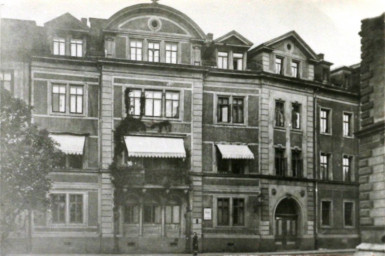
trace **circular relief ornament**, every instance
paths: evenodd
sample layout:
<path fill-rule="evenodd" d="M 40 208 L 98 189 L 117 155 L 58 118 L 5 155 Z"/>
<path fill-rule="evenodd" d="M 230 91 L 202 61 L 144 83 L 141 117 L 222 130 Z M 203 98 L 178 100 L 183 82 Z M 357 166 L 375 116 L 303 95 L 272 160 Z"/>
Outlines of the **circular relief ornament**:
<path fill-rule="evenodd" d="M 148 20 L 148 26 L 150 29 L 150 30 L 155 32 L 159 30 L 160 30 L 161 26 L 161 22 L 159 18 L 155 17 L 153 17 Z"/>

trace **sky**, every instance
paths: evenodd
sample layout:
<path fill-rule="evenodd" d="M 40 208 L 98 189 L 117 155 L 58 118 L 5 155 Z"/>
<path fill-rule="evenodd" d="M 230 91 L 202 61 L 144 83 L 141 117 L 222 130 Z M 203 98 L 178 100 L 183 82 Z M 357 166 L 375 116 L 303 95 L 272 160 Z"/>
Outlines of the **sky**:
<path fill-rule="evenodd" d="M 236 30 L 256 45 L 258 45 L 294 29 L 308 44 L 317 53 L 324 53 L 326 60 L 334 63 L 333 68 L 345 65 L 351 65 L 360 62 L 360 38 L 359 33 L 362 19 L 378 16 L 385 12 L 385 0 L 380 0 L 160 0 L 159 3 L 172 7 L 184 13 L 196 22 L 205 33 L 213 33 L 215 39 L 232 30 Z M 0 0 L 2 18 L 9 18 L 35 20 L 39 26 L 62 14 L 69 12 L 79 19 L 85 17 L 108 18 L 118 11 L 128 6 L 140 3 L 150 3 L 150 0 Z"/>

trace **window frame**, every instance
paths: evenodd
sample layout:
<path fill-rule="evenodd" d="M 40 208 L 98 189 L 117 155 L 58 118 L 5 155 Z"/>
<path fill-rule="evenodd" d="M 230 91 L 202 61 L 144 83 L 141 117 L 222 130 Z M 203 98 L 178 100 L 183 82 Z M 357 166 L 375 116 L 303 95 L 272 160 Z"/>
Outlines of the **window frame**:
<path fill-rule="evenodd" d="M 321 180 L 328 181 L 332 181 L 333 179 L 333 175 L 331 165 L 332 161 L 332 157 L 331 153 L 320 152 L 319 157 L 319 179 Z M 323 178 L 321 168 L 322 170 L 322 165 L 324 165 L 325 163 L 322 162 L 322 157 L 324 156 L 326 157 L 326 178 L 327 179 Z"/>
<path fill-rule="evenodd" d="M 343 224 L 344 228 L 355 228 L 356 224 L 355 216 L 355 201 L 351 200 L 343 200 Z M 346 204 L 352 204 L 352 210 L 351 215 L 352 225 L 346 225 Z"/>
<path fill-rule="evenodd" d="M 245 53 L 233 52 L 233 70 L 237 70 L 240 71 L 244 70 L 243 64 L 244 54 Z M 235 66 L 234 64 L 236 64 L 236 68 Z"/>
<path fill-rule="evenodd" d="M 274 147 L 274 175 L 277 176 L 282 177 L 286 177 L 287 175 L 287 157 L 285 157 L 286 151 L 286 149 L 284 148 L 278 147 Z M 282 153 L 282 157 L 278 157 L 277 152 L 278 152 Z M 278 171 L 278 168 L 279 167 L 283 168 Z M 281 164 L 278 166 L 277 165 L 278 162 Z"/>
<path fill-rule="evenodd" d="M 342 134 L 344 138 L 353 138 L 354 136 L 354 122 L 353 124 L 354 117 L 354 113 L 351 112 L 343 111 L 342 118 Z M 345 135 L 345 124 L 347 123 L 348 127 L 348 133 L 349 134 Z M 348 122 L 347 122 L 345 122 L 344 117 L 346 116 L 350 117 L 349 118 Z"/>
<path fill-rule="evenodd" d="M 83 114 L 84 112 L 84 96 L 85 92 L 84 89 L 84 85 L 81 85 L 69 84 L 69 113 L 72 114 Z M 73 112 L 71 111 L 72 107 L 72 96 L 75 96 L 75 112 Z M 81 112 L 78 112 L 78 99 L 81 98 Z M 72 94 L 71 91 L 72 88 L 76 88 L 76 94 Z M 80 88 L 82 89 L 82 94 L 78 94 L 77 89 Z"/>
<path fill-rule="evenodd" d="M 179 118 L 180 112 L 180 93 L 179 91 L 165 90 L 164 93 L 164 117 L 168 118 L 177 119 Z M 178 99 L 177 100 L 173 99 L 167 99 L 167 94 L 176 94 L 178 95 Z M 167 114 L 168 104 L 166 103 L 171 102 L 171 116 L 168 116 Z M 175 102 L 177 106 L 176 114 L 174 116 L 174 110 L 173 112 L 175 105 L 174 107 Z"/>
<path fill-rule="evenodd" d="M 160 42 L 154 41 L 149 41 L 147 44 L 147 52 L 148 56 L 147 57 L 149 62 L 159 63 L 160 61 Z M 152 61 L 150 58 L 151 54 L 149 53 L 152 53 Z M 155 60 L 156 53 L 157 53 L 157 60 Z M 158 47 L 156 50 L 155 45 L 159 46 Z M 150 44 L 154 45 L 150 48 Z"/>
<path fill-rule="evenodd" d="M 246 196 L 239 195 L 235 195 L 219 194 L 219 195 L 213 197 L 213 226 L 216 228 L 224 229 L 233 228 L 239 229 L 243 228 L 247 225 L 248 221 L 247 214 L 247 206 L 248 202 Z M 226 200 L 228 201 L 227 210 L 228 224 L 222 224 L 219 220 L 219 208 L 220 208 L 219 204 L 219 200 Z M 234 201 L 236 200 L 242 200 L 243 202 L 243 208 L 241 207 L 243 209 L 242 224 L 237 224 L 234 220 L 235 216 L 234 215 L 235 210 L 234 205 Z"/>
<path fill-rule="evenodd" d="M 352 155 L 343 154 L 342 157 L 342 162 L 341 167 L 342 165 L 342 171 L 343 181 L 346 182 L 354 182 L 355 179 L 354 178 L 353 166 L 354 158 Z M 347 177 L 345 171 L 345 167 L 347 167 L 349 168 L 349 172 L 348 170 L 349 175 L 349 179 L 347 181 Z M 345 165 L 344 161 L 345 159 L 349 159 L 348 160 L 349 165 L 347 166 Z"/>
<path fill-rule="evenodd" d="M 144 41 L 140 39 L 133 38 L 129 40 L 129 46 L 130 56 L 130 60 L 135 61 L 143 61 L 143 51 Z M 140 43 L 140 47 L 138 47 L 138 43 Z M 135 45 L 132 45 L 132 43 L 135 43 Z M 138 58 L 139 57 L 141 58 Z"/>
<path fill-rule="evenodd" d="M 58 36 L 54 36 L 52 40 L 52 54 L 56 56 L 66 56 L 66 38 Z M 55 53 L 56 46 L 55 48 L 55 46 L 57 42 L 58 44 L 56 45 L 60 48 L 58 48 L 58 53 Z M 60 47 L 64 46 L 63 47 L 63 48 Z M 63 52 L 60 51 L 63 50 Z"/>
<path fill-rule="evenodd" d="M 218 51 L 217 56 L 217 65 L 218 69 L 228 69 L 229 55 L 229 53 L 224 51 Z M 218 64 L 221 63 L 220 65 Z"/>
<path fill-rule="evenodd" d="M 178 55 L 179 48 L 179 44 L 175 42 L 165 42 L 165 63 L 170 64 L 177 64 L 179 63 L 178 59 L 179 53 Z M 176 50 L 173 49 L 173 46 L 177 47 L 176 48 Z M 167 49 L 168 46 L 170 46 L 170 49 Z M 167 55 L 170 53 L 170 56 Z M 175 62 L 174 60 L 175 58 Z"/>
<path fill-rule="evenodd" d="M 292 60 L 291 63 L 290 67 L 291 69 L 291 76 L 294 78 L 300 78 L 300 61 L 296 60 Z M 295 74 L 293 74 L 293 64 L 296 64 L 295 70 Z"/>
<path fill-rule="evenodd" d="M 145 89 L 144 92 L 144 105 L 145 103 L 144 110 L 144 116 L 152 118 L 161 118 L 165 115 L 163 115 L 164 108 L 163 106 L 164 92 L 163 90 L 149 89 Z M 160 99 L 159 98 L 155 98 L 155 96 L 151 97 L 153 98 L 148 98 L 146 94 L 149 92 L 156 93 L 160 93 L 161 95 Z M 151 100 L 152 102 L 151 107 L 152 105 L 151 115 L 148 115 L 147 112 L 147 100 Z M 155 115 L 155 103 L 158 102 L 158 104 L 160 100 L 160 105 L 159 115 Z"/>
<path fill-rule="evenodd" d="M 123 208 L 123 224 L 128 225 L 136 225 L 140 223 L 140 204 L 136 202 L 137 203 L 129 203 L 124 205 Z M 135 220 L 135 215 L 134 211 L 136 210 L 137 212 L 137 220 Z M 132 221 L 130 221 L 130 218 L 132 218 Z M 130 212 L 130 214 L 126 214 L 129 212 Z M 127 210 L 130 209 L 129 211 Z"/>
<path fill-rule="evenodd" d="M 230 210 L 231 206 L 230 205 L 231 199 L 228 197 L 218 197 L 219 198 L 216 198 L 217 205 L 216 209 L 217 211 L 216 215 L 217 225 L 218 226 L 228 227 L 232 225 L 230 225 L 231 217 Z M 227 219 L 226 224 L 223 220 L 223 211 L 226 210 L 227 207 Z M 219 205 L 219 201 L 227 201 L 227 206 Z M 221 211 L 221 218 L 219 218 L 219 215 Z M 222 221 L 219 221 L 220 220 Z"/>
<path fill-rule="evenodd" d="M 68 88 L 67 84 L 61 83 L 52 83 L 51 86 L 51 111 L 52 113 L 65 114 L 67 113 L 67 93 L 68 91 L 67 86 Z M 56 94 L 58 94 L 58 111 L 54 110 L 54 101 L 55 97 L 53 96 Z M 64 111 L 60 111 L 60 96 L 61 96 L 64 95 Z M 58 93 L 54 92 L 54 87 L 57 86 L 58 86 Z M 65 92 L 63 93 L 60 92 L 60 88 L 63 88 L 64 86 Z"/>
<path fill-rule="evenodd" d="M 14 90 L 14 70 L 10 69 L 0 69 L 0 73 L 2 77 L 2 79 L 0 79 L 0 86 L 7 90 L 4 86 L 4 82 L 8 82 L 9 81 L 10 87 L 9 93 L 10 92 L 13 96 Z M 6 80 L 5 79 L 5 75 L 6 73 L 10 75 L 10 80 Z"/>
<path fill-rule="evenodd" d="M 178 204 L 167 202 L 164 206 L 164 214 L 165 212 L 164 218 L 165 216 L 164 223 L 167 225 L 180 225 L 181 223 L 181 208 L 182 208 L 180 204 Z M 178 209 L 178 220 L 176 223 L 174 220 L 174 212 L 175 214 L 174 208 L 177 207 Z M 169 222 L 168 223 L 167 216 L 167 208 L 168 206 L 170 210 L 171 209 L 170 213 L 171 213 L 170 217 L 171 221 Z"/>
<path fill-rule="evenodd" d="M 291 159 L 292 163 L 291 165 L 292 177 L 300 178 L 304 177 L 303 170 L 303 155 L 301 150 L 296 149 L 292 149 L 291 152 Z M 300 155 L 298 159 L 294 159 L 294 157 L 292 157 L 296 154 Z M 297 169 L 295 170 L 294 169 L 294 163 L 296 163 Z M 296 175 L 294 175 L 294 170 L 295 172 L 296 171 Z M 299 169 L 298 167 L 299 165 Z"/>
<path fill-rule="evenodd" d="M 279 56 L 275 56 L 274 63 L 274 70 L 275 74 L 282 75 L 284 74 L 284 57 Z M 277 62 L 277 60 L 280 60 L 280 63 Z M 279 64 L 279 69 L 278 67 Z"/>
<path fill-rule="evenodd" d="M 245 199 L 243 198 L 234 197 L 233 199 L 232 197 L 232 204 L 231 208 L 232 208 L 231 216 L 232 222 L 232 226 L 245 226 Z M 241 209 L 242 213 L 241 223 L 237 223 L 239 222 L 234 220 L 236 220 L 234 212 L 236 211 L 236 208 L 238 212 L 240 208 Z M 243 205 L 241 206 L 237 205 L 236 207 L 235 205 L 235 201 L 241 201 Z"/>
<path fill-rule="evenodd" d="M 320 226 L 323 228 L 332 228 L 333 226 L 333 200 L 329 199 L 322 199 L 320 202 L 320 217 L 321 215 L 320 222 Z M 329 216 L 329 224 L 324 224 L 323 221 L 324 214 L 323 207 L 323 202 L 327 202 L 330 203 Z"/>
<path fill-rule="evenodd" d="M 47 84 L 49 85 L 47 101 L 48 101 L 47 107 L 48 109 L 47 113 L 50 115 L 65 116 L 78 116 L 85 117 L 88 113 L 88 83 L 69 82 L 60 80 L 51 81 Z M 70 112 L 70 86 L 82 86 L 83 88 L 83 109 L 82 113 L 76 113 Z M 61 85 L 65 86 L 65 111 L 63 112 L 59 112 L 53 111 L 53 87 L 56 85 Z"/>
<path fill-rule="evenodd" d="M 320 134 L 325 135 L 332 135 L 332 109 L 328 108 L 320 107 L 319 116 L 319 130 Z M 322 120 L 325 120 L 326 124 L 326 131 L 323 131 L 322 128 Z M 326 118 L 322 117 L 322 113 L 324 110 L 327 114 Z"/>
<path fill-rule="evenodd" d="M 301 124 L 302 120 L 302 105 L 299 103 L 295 102 L 293 103 L 292 103 L 291 120 L 292 118 L 291 123 L 291 129 L 297 130 L 301 130 L 302 126 Z M 298 127 L 296 127 L 292 124 L 294 124 L 293 114 L 298 112 L 295 112 L 295 107 L 298 107 L 299 109 L 298 114 L 299 112 L 299 120 Z"/>
<path fill-rule="evenodd" d="M 48 215 L 50 216 L 49 221 L 49 223 L 47 219 L 47 224 L 49 224 L 49 226 L 57 227 L 68 226 L 84 226 L 88 225 L 88 192 L 72 191 L 56 191 L 49 193 L 50 199 L 52 195 L 65 195 L 65 202 L 64 217 L 65 221 L 63 222 L 57 223 L 53 222 L 52 211 L 53 210 L 49 210 L 50 214 Z M 78 195 L 82 197 L 81 206 L 82 215 L 82 219 L 81 222 L 71 222 L 70 196 L 72 195 Z"/>
<path fill-rule="evenodd" d="M 216 97 L 216 102 L 214 110 L 216 109 L 215 121 L 217 124 L 234 125 L 245 125 L 247 122 L 247 115 L 246 117 L 247 109 L 246 110 L 247 102 L 247 96 L 241 95 L 233 95 L 217 94 Z M 239 122 L 239 120 L 234 121 L 234 111 L 235 106 L 239 106 L 241 104 L 234 105 L 234 100 L 238 101 L 242 101 L 242 108 L 237 110 L 242 112 L 242 122 Z M 227 106 L 228 110 L 227 116 L 228 120 L 227 122 L 222 121 L 222 105 Z M 220 99 L 227 99 L 229 103 L 225 104 L 220 104 Z"/>
<path fill-rule="evenodd" d="M 73 38 L 71 39 L 70 40 L 70 53 L 71 57 L 83 57 L 84 43 L 83 39 Z M 73 52 L 73 47 L 75 44 L 75 55 Z M 80 45 L 80 50 L 79 48 Z"/>
<path fill-rule="evenodd" d="M 284 128 L 286 123 L 285 116 L 285 101 L 278 99 L 279 100 L 275 100 L 274 113 L 274 127 L 277 128 Z M 282 104 L 282 124 L 280 121 L 279 123 L 277 122 L 278 114 L 278 107 L 277 109 L 278 104 Z"/>

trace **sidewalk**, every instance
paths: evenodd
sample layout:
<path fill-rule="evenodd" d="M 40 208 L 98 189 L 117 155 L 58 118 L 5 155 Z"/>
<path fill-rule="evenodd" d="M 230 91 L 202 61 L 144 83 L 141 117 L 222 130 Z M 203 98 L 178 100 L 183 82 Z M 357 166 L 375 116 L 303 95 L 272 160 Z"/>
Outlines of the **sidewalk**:
<path fill-rule="evenodd" d="M 252 253 L 254 252 L 242 253 L 233 252 L 211 253 L 199 253 L 198 256 L 271 256 L 269 255 L 276 256 L 284 256 L 289 255 L 293 256 L 297 255 L 328 256 L 337 256 L 341 255 L 348 256 L 353 255 L 356 249 L 342 249 L 336 250 L 320 249 L 322 250 L 306 251 L 293 251 L 271 252 L 263 252 L 265 253 L 258 252 Z M 9 254 L 9 256 L 131 256 L 129 255 L 136 256 L 190 256 L 193 254 L 177 254 L 179 253 L 173 254 L 156 254 L 153 253 L 149 254 Z"/>

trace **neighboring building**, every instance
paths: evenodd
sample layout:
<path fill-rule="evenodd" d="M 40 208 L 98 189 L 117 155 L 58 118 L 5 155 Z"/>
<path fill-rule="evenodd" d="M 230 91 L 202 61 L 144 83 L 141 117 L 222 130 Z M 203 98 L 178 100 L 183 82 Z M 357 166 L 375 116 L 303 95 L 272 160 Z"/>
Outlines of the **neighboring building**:
<path fill-rule="evenodd" d="M 155 2 L 130 6 L 118 12 L 106 20 L 93 18 L 78 20 L 68 13 L 46 23 L 41 27 L 30 21 L 3 19 L 1 43 L 1 84 L 34 107 L 33 121 L 49 131 L 66 155 L 65 168 L 52 171 L 51 210 L 34 214 L 33 250 L 41 253 L 64 252 L 112 252 L 114 229 L 118 231 L 121 252 L 181 252 L 190 250 L 192 232 L 198 232 L 201 251 L 261 251 L 324 248 L 351 248 L 359 244 L 358 180 L 359 158 L 357 132 L 360 126 L 359 113 L 359 66 L 343 67 L 330 72 L 331 63 L 324 60 L 323 54 L 316 54 L 294 30 L 253 48 L 253 43 L 234 30 L 214 40 L 212 34 L 205 34 L 194 21 L 181 12 Z M 138 167 L 126 189 L 127 203 L 120 210 L 120 220 L 113 224 L 113 188 L 108 168 L 113 158 L 113 137 L 115 128 L 125 116 L 125 91 L 129 88 L 130 115 L 138 116 L 144 107 L 143 120 L 148 127 L 147 131 L 125 137 L 126 151 L 122 164 Z"/>

